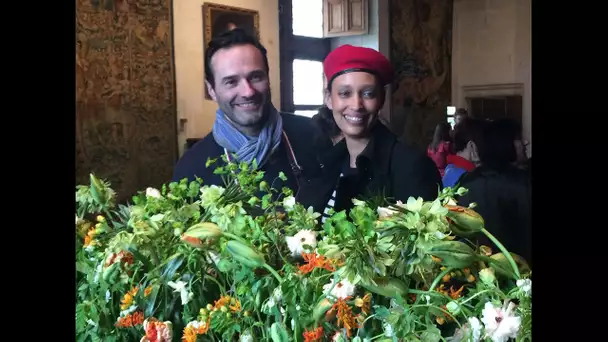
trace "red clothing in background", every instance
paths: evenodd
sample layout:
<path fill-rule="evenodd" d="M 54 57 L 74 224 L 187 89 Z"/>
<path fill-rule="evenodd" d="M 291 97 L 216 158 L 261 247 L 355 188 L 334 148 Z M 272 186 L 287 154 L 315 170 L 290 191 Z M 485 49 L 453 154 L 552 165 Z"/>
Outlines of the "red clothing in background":
<path fill-rule="evenodd" d="M 444 176 L 445 168 L 447 165 L 447 156 L 451 154 L 451 143 L 447 141 L 442 141 L 434 152 L 429 145 L 427 150 L 427 154 L 435 163 L 442 177 Z"/>

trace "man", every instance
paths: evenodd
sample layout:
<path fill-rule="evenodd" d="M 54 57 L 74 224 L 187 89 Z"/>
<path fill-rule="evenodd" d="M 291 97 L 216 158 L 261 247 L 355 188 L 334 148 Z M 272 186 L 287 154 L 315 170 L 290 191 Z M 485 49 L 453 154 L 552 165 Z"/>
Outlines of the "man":
<path fill-rule="evenodd" d="M 226 154 L 231 160 L 236 153 L 236 161 L 257 161 L 259 168 L 265 172 L 264 180 L 279 190 L 285 185 L 296 193 L 305 171 L 314 171 L 315 160 L 310 142 L 312 134 L 312 126 L 309 118 L 278 112 L 271 102 L 268 59 L 266 49 L 254 38 L 248 35 L 241 29 L 237 28 L 212 39 L 205 52 L 205 80 L 210 96 L 218 105 L 215 122 L 211 133 L 186 151 L 175 167 L 173 181 L 179 181 L 185 178 L 191 181 L 198 177 L 202 178 L 204 183 L 224 186 L 222 178 L 212 172 L 218 165 L 222 165 L 221 156 Z M 206 168 L 208 158 L 217 159 L 218 162 Z M 288 177 L 284 182 L 278 178 L 281 171 Z M 305 165 L 312 165 L 309 169 Z"/>
<path fill-rule="evenodd" d="M 455 114 L 454 119 L 454 125 L 456 125 L 462 121 L 463 119 L 468 117 L 468 111 L 464 108 L 458 108 Z"/>

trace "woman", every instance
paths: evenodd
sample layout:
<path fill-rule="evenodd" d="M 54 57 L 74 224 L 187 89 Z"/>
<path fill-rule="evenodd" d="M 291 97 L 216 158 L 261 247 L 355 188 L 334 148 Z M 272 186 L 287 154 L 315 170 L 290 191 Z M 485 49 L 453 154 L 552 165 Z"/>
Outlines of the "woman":
<path fill-rule="evenodd" d="M 323 144 L 328 148 L 318 156 L 323 171 L 317 179 L 311 180 L 311 196 L 315 197 L 315 211 L 321 209 L 326 217 L 332 208 L 336 211 L 349 210 L 353 205 L 353 199 L 365 200 L 379 197 L 405 201 L 411 196 L 432 200 L 437 196 L 441 186 L 441 177 L 432 160 L 422 152 L 398 142 L 396 136 L 378 120 L 378 113 L 384 104 L 385 96 L 385 86 L 392 82 L 393 69 L 389 61 L 380 53 L 372 49 L 347 45 L 342 45 L 330 53 L 324 61 L 324 71 L 327 82 L 325 93 L 325 104 L 315 118 L 320 134 L 326 142 L 333 139 L 335 145 Z"/>
<path fill-rule="evenodd" d="M 486 124 L 484 120 L 468 117 L 463 119 L 460 123 L 456 125 L 454 129 L 452 150 L 453 154 L 450 154 L 447 158 L 447 165 L 443 177 L 443 187 L 454 187 L 467 172 L 473 171 L 479 162 L 479 157 L 478 150 L 482 142 L 483 129 Z"/>
<path fill-rule="evenodd" d="M 447 158 L 450 153 L 451 155 L 451 137 L 450 139 L 451 126 L 446 122 L 437 124 L 434 134 L 433 139 L 431 143 L 427 149 L 427 154 L 435 163 L 442 177 L 444 176 L 445 168 L 447 164 Z"/>

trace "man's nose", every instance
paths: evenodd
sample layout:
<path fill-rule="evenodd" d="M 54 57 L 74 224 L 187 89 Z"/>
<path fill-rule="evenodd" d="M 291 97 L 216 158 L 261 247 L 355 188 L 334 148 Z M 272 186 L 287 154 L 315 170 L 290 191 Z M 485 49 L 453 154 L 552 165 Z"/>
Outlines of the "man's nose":
<path fill-rule="evenodd" d="M 241 88 L 240 95 L 243 97 L 249 97 L 253 96 L 256 92 L 248 80 L 243 80 L 241 83 Z"/>

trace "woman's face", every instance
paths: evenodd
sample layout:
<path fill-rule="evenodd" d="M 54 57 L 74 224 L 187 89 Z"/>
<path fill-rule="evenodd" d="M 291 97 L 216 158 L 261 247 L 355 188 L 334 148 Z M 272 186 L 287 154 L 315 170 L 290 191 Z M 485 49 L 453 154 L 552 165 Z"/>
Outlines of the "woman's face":
<path fill-rule="evenodd" d="M 374 75 L 364 72 L 351 72 L 339 76 L 334 79 L 331 88 L 331 93 L 326 95 L 326 105 L 333 113 L 334 120 L 342 132 L 345 137 L 359 138 L 368 136 L 370 130 L 377 118 L 379 110 L 382 108 L 384 101 L 384 91 Z"/>

